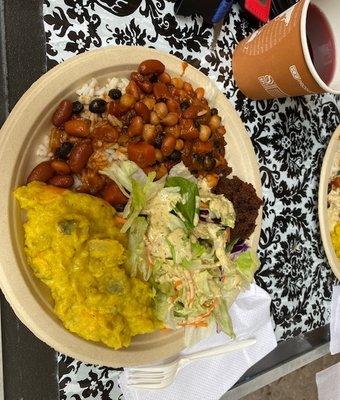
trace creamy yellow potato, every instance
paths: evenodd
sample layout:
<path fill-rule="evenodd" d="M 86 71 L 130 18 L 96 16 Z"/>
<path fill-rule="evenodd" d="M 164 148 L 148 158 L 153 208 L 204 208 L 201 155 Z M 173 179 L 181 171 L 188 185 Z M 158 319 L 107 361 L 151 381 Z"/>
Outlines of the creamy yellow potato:
<path fill-rule="evenodd" d="M 148 284 L 137 278 L 130 278 L 125 270 L 127 237 L 121 233 L 115 221 L 114 209 L 101 199 L 84 194 L 76 193 L 32 181 L 29 185 L 16 189 L 15 196 L 23 209 L 27 210 L 27 221 L 24 225 L 25 235 L 25 250 L 28 261 L 36 276 L 50 288 L 55 304 L 55 312 L 66 328 L 84 338 L 89 340 L 101 342 L 114 349 L 129 346 L 132 336 L 153 331 L 161 326 L 154 316 L 154 292 Z"/>

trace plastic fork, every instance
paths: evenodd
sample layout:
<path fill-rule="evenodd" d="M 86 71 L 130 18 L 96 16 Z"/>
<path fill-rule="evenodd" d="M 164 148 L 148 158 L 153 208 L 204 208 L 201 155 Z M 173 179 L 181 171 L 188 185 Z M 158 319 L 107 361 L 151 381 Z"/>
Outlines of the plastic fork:
<path fill-rule="evenodd" d="M 180 368 L 181 368 L 195 360 L 218 355 L 246 348 L 255 344 L 257 339 L 253 338 L 250 338 L 245 340 L 235 341 L 227 344 L 196 352 L 189 355 L 180 356 L 175 360 L 165 364 L 150 366 L 144 366 L 126 369 L 127 383 L 135 388 L 156 389 L 160 389 L 170 385 L 176 376 Z"/>

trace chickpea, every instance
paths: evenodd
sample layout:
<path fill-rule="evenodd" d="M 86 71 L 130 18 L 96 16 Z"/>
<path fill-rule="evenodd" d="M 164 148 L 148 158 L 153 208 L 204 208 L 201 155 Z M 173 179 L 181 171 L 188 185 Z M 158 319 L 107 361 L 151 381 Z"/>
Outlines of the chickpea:
<path fill-rule="evenodd" d="M 150 122 L 152 125 L 156 125 L 160 124 L 160 120 L 156 112 L 155 111 L 151 111 L 150 118 Z"/>
<path fill-rule="evenodd" d="M 168 171 L 165 165 L 163 164 L 161 164 L 156 170 L 156 178 L 157 180 L 161 178 L 168 173 Z"/>
<path fill-rule="evenodd" d="M 169 134 L 167 134 L 163 140 L 161 147 L 161 150 L 164 156 L 166 157 L 170 155 L 173 151 L 175 148 L 176 143 L 176 139 L 173 135 Z"/>
<path fill-rule="evenodd" d="M 156 129 L 154 125 L 149 124 L 145 124 L 143 127 L 143 133 L 142 135 L 145 142 L 150 143 L 155 139 L 156 135 Z"/>
<path fill-rule="evenodd" d="M 171 82 L 171 78 L 169 74 L 167 72 L 163 72 L 160 76 L 159 74 L 158 80 L 163 83 L 168 84 Z"/>
<path fill-rule="evenodd" d="M 167 114 L 165 118 L 162 119 L 162 124 L 166 126 L 173 126 L 177 124 L 179 119 L 177 113 L 171 112 Z"/>
<path fill-rule="evenodd" d="M 177 139 L 176 142 L 175 149 L 179 151 L 181 151 L 183 149 L 184 145 L 184 141 L 181 139 Z"/>
<path fill-rule="evenodd" d="M 134 117 L 133 117 L 127 131 L 128 136 L 130 137 L 139 136 L 143 131 L 143 120 L 140 116 L 136 116 Z"/>
<path fill-rule="evenodd" d="M 200 125 L 199 139 L 203 142 L 204 142 L 208 141 L 211 135 L 211 130 L 209 126 L 205 125 Z"/>
<path fill-rule="evenodd" d="M 150 97 L 144 97 L 142 100 L 143 103 L 147 106 L 150 111 L 152 111 L 156 103 L 156 100 L 154 98 Z"/>
<path fill-rule="evenodd" d="M 211 189 L 217 186 L 219 179 L 217 174 L 207 174 L 205 178 L 210 189 Z"/>
<path fill-rule="evenodd" d="M 189 94 L 189 93 L 193 93 L 194 90 L 193 89 L 192 85 L 188 82 L 184 82 L 183 89 L 185 92 Z"/>
<path fill-rule="evenodd" d="M 154 110 L 157 114 L 160 119 L 162 119 L 166 117 L 168 113 L 168 109 L 165 103 L 163 102 L 159 102 L 161 103 L 156 103 L 154 107 Z"/>
<path fill-rule="evenodd" d="M 163 155 L 161 151 L 162 150 L 156 149 L 155 150 L 155 156 L 157 161 L 160 162 L 163 160 Z"/>
<path fill-rule="evenodd" d="M 171 84 L 177 89 L 182 89 L 184 84 L 183 80 L 181 78 L 177 77 L 173 77 L 171 80 Z"/>
<path fill-rule="evenodd" d="M 200 87 L 195 90 L 196 96 L 197 99 L 200 100 L 204 97 L 205 92 L 204 88 Z"/>
<path fill-rule="evenodd" d="M 167 126 L 164 128 L 164 132 L 167 133 L 171 134 L 177 138 L 179 138 L 181 134 L 181 129 L 179 125 L 177 124 L 178 125 L 171 126 Z"/>
<path fill-rule="evenodd" d="M 221 117 L 220 117 L 217 115 L 213 115 L 210 120 L 209 123 L 210 128 L 213 130 L 218 129 L 221 124 Z"/>
<path fill-rule="evenodd" d="M 122 95 L 121 99 L 120 97 L 120 102 L 121 106 L 128 108 L 132 107 L 136 103 L 136 99 L 133 95 L 129 94 L 125 93 L 127 94 Z"/>

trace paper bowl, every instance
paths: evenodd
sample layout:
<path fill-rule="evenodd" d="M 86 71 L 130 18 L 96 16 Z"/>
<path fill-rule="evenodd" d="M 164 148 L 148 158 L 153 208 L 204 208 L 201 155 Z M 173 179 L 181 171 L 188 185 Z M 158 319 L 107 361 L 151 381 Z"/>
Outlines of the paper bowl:
<path fill-rule="evenodd" d="M 53 303 L 47 288 L 35 278 L 26 261 L 24 251 L 24 244 L 21 212 L 13 196 L 13 189 L 24 184 L 28 173 L 37 164 L 36 150 L 44 135 L 48 134 L 51 128 L 51 117 L 56 106 L 63 98 L 75 98 L 75 90 L 92 77 L 102 80 L 111 76 L 128 77 L 142 60 L 152 58 L 160 59 L 172 75 L 182 74 L 183 62 L 176 57 L 155 50 L 138 47 L 118 46 L 96 50 L 73 58 L 54 68 L 39 79 L 23 96 L 13 110 L 2 128 L 0 138 L 0 166 L 1 170 L 0 197 L 2 208 L 0 224 L 1 268 L 0 277 L 2 290 L 20 320 L 40 339 L 56 350 L 85 362 L 114 367 L 138 365 L 159 361 L 177 353 L 184 347 L 183 332 L 157 332 L 136 337 L 128 349 L 115 351 L 98 343 L 87 341 L 67 331 L 53 312 Z M 258 166 L 251 142 L 240 119 L 231 105 L 224 96 L 205 75 L 189 65 L 183 76 L 196 87 L 201 86 L 211 93 L 214 105 L 218 108 L 227 129 L 227 158 L 235 174 L 247 182 L 251 182 L 261 197 L 261 186 Z M 256 249 L 260 235 L 261 216 L 258 217 L 256 230 L 250 240 L 251 246 Z"/>
<path fill-rule="evenodd" d="M 340 125 L 333 134 L 326 151 L 322 166 L 320 178 L 318 200 L 318 211 L 320 227 L 321 237 L 328 261 L 336 277 L 340 280 L 340 261 L 337 257 L 332 244 L 330 233 L 330 226 L 327 212 L 328 204 L 327 206 L 328 186 L 330 181 L 331 173 L 335 158 L 336 153 L 340 151 Z"/>

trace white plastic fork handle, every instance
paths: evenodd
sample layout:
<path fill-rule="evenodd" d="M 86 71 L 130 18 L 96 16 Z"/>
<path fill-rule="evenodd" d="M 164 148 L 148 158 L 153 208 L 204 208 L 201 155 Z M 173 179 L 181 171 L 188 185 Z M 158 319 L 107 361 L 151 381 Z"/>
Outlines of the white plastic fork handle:
<path fill-rule="evenodd" d="M 205 350 L 200 351 L 186 356 L 182 356 L 180 359 L 181 363 L 185 361 L 185 363 L 189 361 L 222 354 L 246 348 L 255 344 L 257 340 L 254 338 L 231 342 L 230 343 Z"/>

